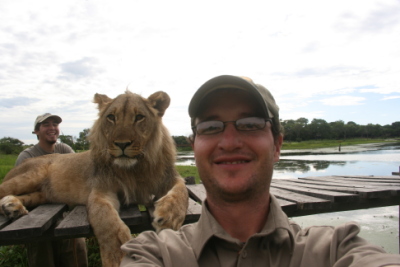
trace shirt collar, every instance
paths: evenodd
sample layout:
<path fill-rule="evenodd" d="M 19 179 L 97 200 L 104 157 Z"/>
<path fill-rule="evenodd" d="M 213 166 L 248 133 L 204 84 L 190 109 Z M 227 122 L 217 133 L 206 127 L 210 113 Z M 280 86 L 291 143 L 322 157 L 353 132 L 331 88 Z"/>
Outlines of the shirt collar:
<path fill-rule="evenodd" d="M 206 204 L 206 201 L 204 201 L 202 207 L 202 212 L 198 222 L 195 227 L 193 238 L 194 238 L 193 247 L 197 260 L 202 252 L 202 251 L 209 239 L 215 236 L 219 238 L 224 239 L 231 242 L 239 243 L 239 240 L 232 237 L 224 230 L 209 211 Z M 282 232 L 289 234 L 290 241 L 293 249 L 294 239 L 294 235 L 289 223 L 289 221 L 286 215 L 282 210 L 279 204 L 277 199 L 271 194 L 270 201 L 270 209 L 267 221 L 264 226 L 260 233 L 256 234 L 252 236 L 266 236 L 275 233 L 279 236 L 282 231 L 276 231 L 279 230 L 285 230 Z"/>

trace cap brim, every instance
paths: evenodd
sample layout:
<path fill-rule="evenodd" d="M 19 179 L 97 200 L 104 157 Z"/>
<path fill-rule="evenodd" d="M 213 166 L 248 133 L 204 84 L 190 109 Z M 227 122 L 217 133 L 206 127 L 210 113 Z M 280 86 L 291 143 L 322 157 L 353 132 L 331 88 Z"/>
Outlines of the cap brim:
<path fill-rule="evenodd" d="M 209 94 L 214 91 L 223 88 L 235 88 L 245 90 L 254 95 L 255 95 L 256 99 L 260 100 L 260 104 L 268 116 L 268 110 L 263 100 L 262 96 L 256 86 L 252 83 L 244 78 L 236 76 L 226 75 L 221 75 L 223 76 L 218 76 L 209 80 L 200 87 L 196 92 L 192 98 L 189 105 L 189 114 L 191 118 L 197 117 L 198 110 L 202 100 Z"/>

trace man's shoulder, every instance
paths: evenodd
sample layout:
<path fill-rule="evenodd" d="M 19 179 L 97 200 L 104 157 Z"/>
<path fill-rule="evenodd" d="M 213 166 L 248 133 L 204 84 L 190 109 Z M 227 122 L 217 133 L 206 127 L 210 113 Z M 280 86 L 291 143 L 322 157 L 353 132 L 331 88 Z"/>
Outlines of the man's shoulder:
<path fill-rule="evenodd" d="M 75 153 L 73 149 L 68 145 L 64 143 L 56 143 L 55 148 L 55 153 L 65 154 L 68 153 Z"/>
<path fill-rule="evenodd" d="M 20 164 L 25 160 L 29 158 L 31 158 L 43 155 L 43 154 L 38 147 L 38 145 L 35 145 L 28 148 L 27 148 L 20 153 L 17 158 L 15 166 Z"/>

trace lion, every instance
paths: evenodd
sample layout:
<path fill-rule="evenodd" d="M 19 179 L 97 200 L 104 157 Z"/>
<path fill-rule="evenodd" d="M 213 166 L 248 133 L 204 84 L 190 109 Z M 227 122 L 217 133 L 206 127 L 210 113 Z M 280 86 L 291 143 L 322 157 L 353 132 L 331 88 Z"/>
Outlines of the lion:
<path fill-rule="evenodd" d="M 28 213 L 26 209 L 45 203 L 64 203 L 70 206 L 86 204 L 89 221 L 98 240 L 103 266 L 119 266 L 123 256 L 120 246 L 131 238 L 130 230 L 119 217 L 118 211 L 121 204 L 139 203 L 147 205 L 153 203 L 155 207 L 153 225 L 157 232 L 165 228 L 178 229 L 184 222 L 188 205 L 188 192 L 184 181 L 175 168 L 176 149 L 173 139 L 162 122 L 162 118 L 171 101 L 167 93 L 160 91 L 150 95 L 147 99 L 127 90 L 124 94 L 117 96 L 114 100 L 103 94 L 95 94 L 93 102 L 98 104 L 99 115 L 89 132 L 90 150 L 81 153 L 63 154 L 54 154 L 28 159 L 8 172 L 0 186 L 0 212 L 13 219 Z"/>

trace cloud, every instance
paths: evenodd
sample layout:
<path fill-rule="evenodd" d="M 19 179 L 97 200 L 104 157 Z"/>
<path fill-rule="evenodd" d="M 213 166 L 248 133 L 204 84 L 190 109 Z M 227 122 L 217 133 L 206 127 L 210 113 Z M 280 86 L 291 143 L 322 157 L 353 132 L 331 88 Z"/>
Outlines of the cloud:
<path fill-rule="evenodd" d="M 374 34 L 380 33 L 391 32 L 400 22 L 400 6 L 399 1 L 386 1 L 386 3 L 381 2 L 379 3 L 374 3 L 365 13 L 365 10 L 357 10 L 357 12 L 347 11 L 342 13 L 335 25 L 336 29 L 340 31 L 347 31 L 352 33 L 358 35 L 365 33 L 369 33 Z"/>
<path fill-rule="evenodd" d="M 389 100 L 396 99 L 400 99 L 400 96 L 389 96 L 385 97 L 379 100 Z"/>
<path fill-rule="evenodd" d="M 347 106 L 360 105 L 364 104 L 362 102 L 366 100 L 364 97 L 345 96 L 346 95 L 342 96 L 339 96 L 330 98 L 326 98 L 319 101 L 325 105 L 332 106 Z"/>
<path fill-rule="evenodd" d="M 376 33 L 390 30 L 400 22 L 400 5 L 398 0 L 392 3 L 394 4 L 388 5 L 380 4 L 378 8 L 369 13 L 367 17 L 361 22 L 360 29 L 363 31 Z"/>
<path fill-rule="evenodd" d="M 69 80 L 69 79 L 76 80 L 84 78 L 93 76 L 102 72 L 100 68 L 97 65 L 98 62 L 97 59 L 89 57 L 85 57 L 81 59 L 76 61 L 67 62 L 60 64 L 61 71 L 62 73 L 59 77 L 59 78 Z"/>
<path fill-rule="evenodd" d="M 41 100 L 38 99 L 25 97 L 15 97 L 11 98 L 6 98 L 0 99 L 0 107 L 11 109 L 12 108 L 20 106 L 27 106 L 37 102 Z"/>

